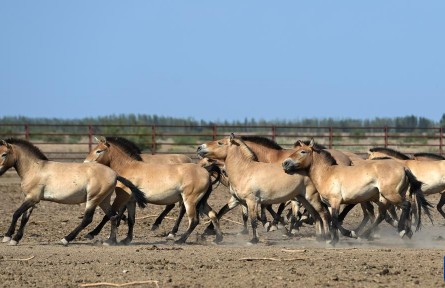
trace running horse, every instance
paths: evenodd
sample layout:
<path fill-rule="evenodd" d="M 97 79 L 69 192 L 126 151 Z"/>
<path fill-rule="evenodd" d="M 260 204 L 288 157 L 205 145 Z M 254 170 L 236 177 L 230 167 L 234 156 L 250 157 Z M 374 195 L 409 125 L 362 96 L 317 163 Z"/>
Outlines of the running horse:
<path fill-rule="evenodd" d="M 318 213 L 313 206 L 321 206 L 319 197 L 306 197 L 316 193 L 315 189 L 308 178 L 303 174 L 287 175 L 281 172 L 281 168 L 279 163 L 266 163 L 257 161 L 257 157 L 241 138 L 237 138 L 233 133 L 229 136 L 220 140 L 207 142 L 198 147 L 197 152 L 199 156 L 217 160 L 224 161 L 225 165 L 225 170 L 230 182 L 230 191 L 235 199 L 244 206 L 247 206 L 252 229 L 253 236 L 249 243 L 255 244 L 259 242 L 257 231 L 257 212 L 259 204 L 279 204 L 289 200 L 298 199 L 310 212 L 315 218 L 318 223 L 316 233 L 324 238 L 323 224 Z M 312 205 L 312 201 L 319 201 Z"/>
<path fill-rule="evenodd" d="M 143 162 L 137 150 L 134 149 L 135 143 L 129 144 L 129 140 L 119 137 L 101 137 L 98 144 L 90 153 L 86 158 L 84 162 L 95 162 L 103 164 L 110 167 L 119 174 L 129 179 L 143 191 L 148 203 L 159 205 L 170 205 L 179 202 L 184 203 L 184 210 L 181 209 L 178 220 L 186 213 L 189 220 L 189 225 L 186 232 L 175 243 L 184 243 L 195 228 L 199 222 L 199 213 L 205 215 L 210 218 L 216 229 L 216 237 L 215 242 L 221 242 L 223 237 L 219 227 L 219 223 L 216 217 L 216 214 L 207 203 L 207 199 L 212 191 L 212 182 L 210 174 L 206 169 L 193 163 L 175 164 L 152 164 Z M 127 244 L 131 242 L 133 235 L 133 229 L 135 218 L 135 207 L 132 205 L 127 205 L 129 217 L 128 222 L 128 229 L 127 237 L 121 242 Z M 130 195 L 127 188 L 119 185 L 115 188 L 117 193 Z M 118 203 L 114 202 L 113 207 L 114 211 L 117 211 L 127 203 L 123 202 Z M 101 230 L 95 229 L 88 234 L 93 237 Z M 173 237 L 176 231 L 172 230 L 168 235 Z M 116 235 L 110 235 L 110 239 L 116 239 Z M 108 220 L 106 215 L 103 220 Z M 128 204 L 132 204 L 131 200 Z"/>
<path fill-rule="evenodd" d="M 445 213 L 442 209 L 445 204 L 445 160 L 441 160 L 442 156 L 430 153 L 416 153 L 413 159 L 407 155 L 399 151 L 390 148 L 382 147 L 373 147 L 368 152 L 368 159 L 373 159 L 384 156 L 390 157 L 399 162 L 411 170 L 416 177 L 422 184 L 421 188 L 423 193 L 427 196 L 430 195 L 440 193 L 441 195 L 440 199 L 436 207 L 439 213 L 445 218 Z"/>
<path fill-rule="evenodd" d="M 11 224 L 2 241 L 7 242 L 11 245 L 17 245 L 23 236 L 25 227 L 36 204 L 42 200 L 65 204 L 75 204 L 86 203 L 84 215 L 80 224 L 70 233 L 60 241 L 66 246 L 88 225 L 92 222 L 95 210 L 98 205 L 112 220 L 112 230 L 116 230 L 115 214 L 111 210 L 110 200 L 118 180 L 129 187 L 136 198 L 140 206 L 145 206 L 146 201 L 143 193 L 139 190 L 129 181 L 118 175 L 108 167 L 94 163 L 66 163 L 51 161 L 35 146 L 29 142 L 21 139 L 9 138 L 0 142 L 0 176 L 13 166 L 21 179 L 21 187 L 26 199 L 13 215 Z M 21 223 L 18 230 L 14 236 L 17 222 L 21 216 Z"/>
<path fill-rule="evenodd" d="M 343 166 L 337 165 L 333 157 L 327 151 L 316 149 L 313 138 L 307 146 L 303 142 L 289 158 L 282 162 L 283 168 L 286 173 L 292 173 L 303 170 L 307 172 L 324 201 L 331 207 L 332 227 L 332 244 L 338 243 L 338 230 L 342 231 L 343 236 L 352 233 L 341 226 L 338 220 L 338 212 L 341 204 L 354 204 L 369 201 L 375 202 L 379 209 L 377 218 L 371 227 L 363 235 L 367 238 L 377 226 L 385 217 L 387 206 L 391 204 L 401 206 L 402 212 L 398 226 L 399 235 L 411 237 L 411 220 L 409 216 L 411 204 L 406 198 L 407 191 L 417 199 L 419 221 L 417 230 L 420 226 L 420 211 L 422 207 L 430 218 L 429 205 L 420 189 L 421 184 L 409 169 L 393 160 L 370 161 L 357 166 Z"/>

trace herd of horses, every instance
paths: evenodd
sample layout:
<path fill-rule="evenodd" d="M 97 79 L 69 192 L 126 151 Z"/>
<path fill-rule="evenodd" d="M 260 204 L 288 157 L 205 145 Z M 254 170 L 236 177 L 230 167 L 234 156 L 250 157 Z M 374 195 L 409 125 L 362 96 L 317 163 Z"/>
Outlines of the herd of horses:
<path fill-rule="evenodd" d="M 196 164 L 186 155 L 170 154 L 144 155 L 136 144 L 122 137 L 98 137 L 97 143 L 82 163 L 68 163 L 51 161 L 31 142 L 13 137 L 0 141 L 0 176 L 13 166 L 21 179 L 21 188 L 26 198 L 13 214 L 11 223 L 1 242 L 16 246 L 23 237 L 25 227 L 36 204 L 42 200 L 66 204 L 86 203 L 83 217 L 80 224 L 60 241 L 65 245 L 72 241 L 91 223 L 97 206 L 103 210 L 104 216 L 100 224 L 84 236 L 91 240 L 110 222 L 110 235 L 104 243 L 112 245 L 117 243 L 117 228 L 127 210 L 128 235 L 119 243 L 128 244 L 132 241 L 135 222 L 136 205 L 143 208 L 148 204 L 165 205 L 164 209 L 152 226 L 152 230 L 157 229 L 166 215 L 179 203 L 179 214 L 167 238 L 175 239 L 183 216 L 188 217 L 188 229 L 174 242 L 183 244 L 199 223 L 200 216 L 205 214 L 211 221 L 203 233 L 215 235 L 215 243 L 221 242 L 224 238 L 219 223 L 222 216 L 240 204 L 243 208 L 243 235 L 247 233 L 249 219 L 252 232 L 251 244 L 259 243 L 258 220 L 269 229 L 275 229 L 279 222 L 289 226 L 288 233 L 305 219 L 314 221 L 316 239 L 335 245 L 339 240 L 339 232 L 344 236 L 354 238 L 372 238 L 379 224 L 385 220 L 396 228 L 400 236 L 411 238 L 414 226 L 417 231 L 421 226 L 422 213 L 431 218 L 430 210 L 432 206 L 424 197 L 433 194 L 442 193 L 437 209 L 445 219 L 445 212 L 441 209 L 445 203 L 445 158 L 437 154 L 421 153 L 410 156 L 389 148 L 376 147 L 369 150 L 367 159 L 351 152 L 329 149 L 311 141 L 297 141 L 292 149 L 285 149 L 269 138 L 256 136 L 236 136 L 232 134 L 221 139 L 204 143 L 197 147 L 197 153 L 200 159 Z M 230 194 L 227 204 L 217 212 L 207 203 L 215 186 L 220 184 L 229 188 Z M 357 229 L 349 230 L 343 227 L 343 221 L 351 209 L 358 204 L 362 207 L 363 219 Z M 287 205 L 290 205 L 288 221 L 281 215 Z M 266 210 L 272 215 L 272 222 L 267 221 Z M 272 204 L 279 204 L 277 212 L 272 209 Z M 300 208 L 304 207 L 306 215 L 302 215 Z M 375 215 L 374 204 L 378 209 Z M 17 222 L 21 218 L 17 231 Z"/>

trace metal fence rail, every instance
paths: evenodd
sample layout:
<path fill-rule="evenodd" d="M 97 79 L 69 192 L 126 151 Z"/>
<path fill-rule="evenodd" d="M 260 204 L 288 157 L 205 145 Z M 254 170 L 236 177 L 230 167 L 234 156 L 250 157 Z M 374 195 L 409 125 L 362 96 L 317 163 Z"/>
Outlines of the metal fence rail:
<path fill-rule="evenodd" d="M 62 124 L 58 125 L 48 124 L 0 124 L 0 139 L 11 137 L 21 138 L 32 142 L 38 146 L 50 159 L 66 161 L 81 161 L 95 144 L 95 136 L 120 136 L 130 139 L 140 146 L 145 153 L 176 153 L 185 154 L 195 157 L 196 146 L 206 141 L 215 140 L 228 135 L 232 132 L 241 135 L 254 135 L 268 137 L 274 140 L 285 148 L 290 148 L 296 140 L 313 138 L 319 143 L 331 148 L 341 149 L 364 154 L 369 148 L 379 146 L 394 148 L 406 153 L 425 152 L 444 154 L 444 136 L 442 127 L 423 128 L 379 127 L 340 127 L 328 126 L 324 127 L 306 126 L 277 126 L 273 125 L 259 126 L 212 125 L 208 126 L 174 125 L 127 125 L 123 124 L 109 125 L 88 125 Z"/>

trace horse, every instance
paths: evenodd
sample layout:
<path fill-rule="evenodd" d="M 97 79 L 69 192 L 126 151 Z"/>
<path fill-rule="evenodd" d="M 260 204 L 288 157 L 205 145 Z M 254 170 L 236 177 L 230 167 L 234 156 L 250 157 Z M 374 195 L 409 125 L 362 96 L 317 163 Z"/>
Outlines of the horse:
<path fill-rule="evenodd" d="M 428 153 L 421 153 L 417 154 L 416 159 L 423 159 L 421 160 L 415 160 L 405 154 L 393 149 L 384 147 L 374 147 L 369 150 L 368 155 L 368 159 L 374 159 L 377 157 L 385 156 L 390 157 L 409 168 L 416 177 L 422 184 L 421 188 L 423 193 L 427 196 L 432 194 L 441 193 L 441 197 L 436 207 L 439 213 L 445 218 L 445 213 L 442 209 L 445 204 L 445 160 L 440 160 L 440 155 Z"/>
<path fill-rule="evenodd" d="M 283 170 L 287 173 L 294 173 L 302 170 L 306 171 L 313 182 L 324 202 L 331 207 L 332 227 L 332 245 L 338 242 L 338 230 L 342 231 L 343 235 L 357 236 L 341 226 L 338 220 L 338 212 L 341 204 L 353 204 L 368 201 L 372 201 L 376 203 L 379 209 L 378 217 L 372 225 L 363 235 L 367 237 L 384 218 L 388 204 L 401 206 L 402 212 L 398 226 L 399 236 L 412 236 L 411 225 L 409 216 L 411 204 L 406 198 L 406 193 L 409 189 L 410 195 L 414 195 L 418 206 L 418 214 L 419 220 L 417 229 L 421 228 L 420 211 L 422 207 L 429 218 L 429 204 L 420 189 L 421 184 L 409 169 L 397 162 L 392 160 L 378 161 L 369 161 L 358 166 L 339 166 L 329 152 L 315 148 L 313 138 L 307 146 L 303 142 L 289 158 L 282 162 Z"/>
<path fill-rule="evenodd" d="M 308 178 L 303 174 L 287 175 L 282 173 L 279 164 L 275 163 L 270 163 L 258 162 L 256 156 L 249 147 L 239 138 L 232 133 L 230 136 L 219 140 L 207 142 L 198 147 L 197 152 L 199 156 L 224 161 L 225 165 L 225 170 L 229 179 L 230 185 L 230 190 L 234 198 L 245 206 L 247 206 L 252 229 L 253 236 L 249 243 L 254 244 L 259 242 L 257 231 L 257 210 L 259 204 L 277 204 L 297 198 L 310 212 L 315 218 L 317 222 L 317 236 L 324 236 L 323 226 L 319 215 L 311 204 L 321 206 L 320 197 L 306 197 L 316 193 L 315 189 Z"/>
<path fill-rule="evenodd" d="M 21 179 L 21 187 L 26 199 L 13 215 L 11 224 L 2 241 L 7 242 L 11 245 L 17 245 L 23 236 L 25 227 L 35 205 L 42 200 L 65 204 L 75 204 L 86 203 L 84 215 L 80 224 L 70 233 L 61 240 L 62 244 L 66 246 L 86 227 L 92 222 L 95 210 L 98 205 L 112 220 L 112 229 L 116 230 L 115 215 L 111 210 L 110 199 L 118 181 L 127 186 L 136 197 L 138 204 L 144 208 L 146 200 L 142 192 L 129 181 L 123 177 L 119 176 L 109 167 L 93 163 L 66 163 L 51 161 L 33 144 L 25 140 L 11 138 L 0 141 L 0 176 L 13 166 Z M 22 218 L 18 231 L 14 236 L 17 222 L 20 217 Z"/>
<path fill-rule="evenodd" d="M 215 242 L 220 243 L 223 238 L 216 215 L 216 214 L 207 203 L 207 199 L 212 191 L 212 182 L 209 172 L 205 169 L 193 163 L 175 164 L 152 164 L 143 162 L 137 150 L 134 149 L 133 145 L 129 145 L 130 140 L 120 137 L 101 137 L 98 144 L 86 157 L 85 162 L 95 162 L 103 164 L 110 167 L 120 175 L 127 178 L 134 183 L 143 191 L 148 203 L 159 205 L 170 205 L 181 201 L 184 205 L 184 209 L 180 211 L 180 215 L 187 214 L 189 220 L 189 224 L 187 230 L 175 243 L 185 243 L 188 237 L 199 223 L 199 213 L 203 214 L 210 218 L 216 229 L 216 235 Z M 134 205 L 127 206 L 129 213 L 128 229 L 127 237 L 121 242 L 127 244 L 131 242 L 133 235 L 133 229 L 135 216 Z M 128 194 L 128 188 L 118 185 L 115 190 Z M 116 211 L 127 203 L 113 203 L 113 208 Z M 169 232 L 169 237 L 173 238 L 178 230 Z M 98 231 L 96 229 L 88 234 L 94 237 Z M 115 239 L 115 234 L 109 237 Z M 183 218 L 179 215 L 178 219 Z"/>

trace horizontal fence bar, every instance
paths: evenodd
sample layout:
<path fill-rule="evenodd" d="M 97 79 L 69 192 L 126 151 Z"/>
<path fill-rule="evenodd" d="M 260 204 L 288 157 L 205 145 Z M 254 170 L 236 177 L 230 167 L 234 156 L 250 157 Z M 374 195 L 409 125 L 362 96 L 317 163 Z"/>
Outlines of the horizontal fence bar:
<path fill-rule="evenodd" d="M 12 137 L 25 139 L 31 141 L 45 152 L 50 159 L 68 161 L 82 161 L 95 145 L 95 136 L 118 136 L 126 138 L 136 143 L 144 153 L 158 154 L 177 153 L 196 157 L 196 148 L 199 144 L 228 136 L 232 132 L 239 135 L 252 135 L 266 137 L 272 139 L 285 148 L 291 148 L 297 140 L 306 140 L 313 138 L 318 142 L 330 148 L 344 149 L 361 154 L 366 154 L 369 148 L 379 146 L 388 147 L 400 150 L 405 153 L 424 152 L 430 152 L 444 155 L 443 127 L 392 127 L 388 126 L 352 127 L 316 126 L 254 125 L 181 125 L 133 124 L 105 124 L 101 125 L 81 124 L 12 124 L 0 124 L 0 139 Z"/>

